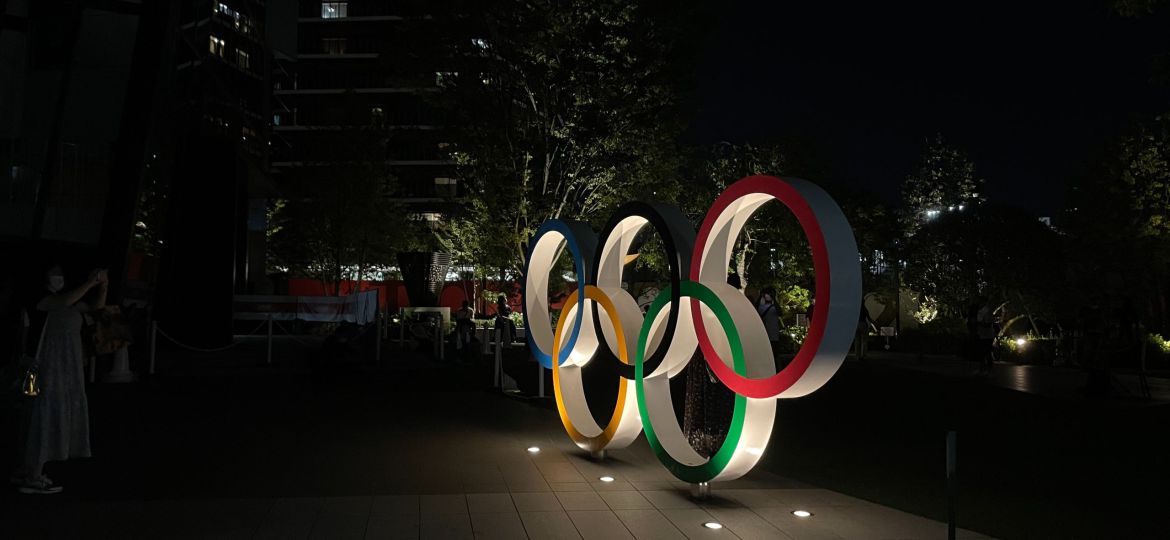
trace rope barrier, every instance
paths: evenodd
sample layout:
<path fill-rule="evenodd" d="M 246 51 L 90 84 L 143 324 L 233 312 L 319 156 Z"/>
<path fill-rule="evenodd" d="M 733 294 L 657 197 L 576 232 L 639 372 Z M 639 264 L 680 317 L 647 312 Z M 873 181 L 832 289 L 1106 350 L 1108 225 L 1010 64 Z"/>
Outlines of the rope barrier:
<path fill-rule="evenodd" d="M 278 321 L 273 320 L 274 325 L 279 328 L 283 331 L 286 336 L 291 338 L 298 343 L 304 346 L 309 347 L 314 347 L 318 345 L 314 344 L 310 344 L 300 339 L 286 328 Z"/>
<path fill-rule="evenodd" d="M 162 336 L 181 348 L 189 350 L 194 352 L 209 353 L 224 352 L 242 343 L 235 341 L 228 345 L 217 348 L 201 348 L 187 345 L 179 341 L 168 334 L 160 328 L 156 328 L 158 334 Z M 267 322 L 264 322 L 251 331 L 242 335 L 250 335 L 254 333 L 264 326 Z"/>

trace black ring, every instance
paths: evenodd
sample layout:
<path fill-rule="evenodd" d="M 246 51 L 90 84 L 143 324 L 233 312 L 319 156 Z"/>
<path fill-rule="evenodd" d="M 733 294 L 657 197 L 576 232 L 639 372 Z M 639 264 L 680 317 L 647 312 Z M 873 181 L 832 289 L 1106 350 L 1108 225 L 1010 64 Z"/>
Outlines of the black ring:
<path fill-rule="evenodd" d="M 593 258 L 592 280 L 594 285 L 601 274 L 602 255 L 609 237 L 619 223 L 630 217 L 644 218 L 656 231 L 663 242 L 670 272 L 671 305 L 664 337 L 655 350 L 646 356 L 644 363 L 646 373 L 654 372 L 663 360 L 673 339 L 681 304 L 681 283 L 687 276 L 683 274 L 690 271 L 695 236 L 694 227 L 690 221 L 677 207 L 662 203 L 635 201 L 623 205 L 616 210 L 599 234 Z M 611 359 L 606 362 L 615 364 L 614 370 L 624 379 L 634 380 L 634 365 L 622 362 L 614 355 L 602 329 L 599 313 L 595 308 L 593 312 L 594 327 L 600 343 L 596 356 Z"/>

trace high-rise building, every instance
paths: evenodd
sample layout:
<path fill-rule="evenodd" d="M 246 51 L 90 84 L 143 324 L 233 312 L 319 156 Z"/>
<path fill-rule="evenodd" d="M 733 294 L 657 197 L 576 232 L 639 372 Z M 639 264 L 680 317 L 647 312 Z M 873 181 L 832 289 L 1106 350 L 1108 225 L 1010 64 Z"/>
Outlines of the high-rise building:
<path fill-rule="evenodd" d="M 433 104 L 443 79 L 453 70 L 452 43 L 472 37 L 448 12 L 454 8 L 450 2 L 392 2 L 361 0 L 339 1 L 300 0 L 297 22 L 296 53 L 278 59 L 273 76 L 273 172 L 283 194 L 310 198 L 321 182 L 328 182 L 331 174 L 343 174 L 343 163 L 379 161 L 387 165 L 394 180 L 390 195 L 419 215 L 434 220 L 461 191 L 453 163 L 447 158 L 443 110 Z"/>
<path fill-rule="evenodd" d="M 169 113 L 153 134 L 152 158 L 156 154 L 160 179 L 143 199 L 166 217 L 162 222 L 158 285 L 160 323 L 186 335 L 176 337 L 189 343 L 218 344 L 231 337 L 232 294 L 252 292 L 264 276 L 264 201 L 273 192 L 268 173 L 271 47 L 267 37 L 267 2 L 263 0 L 184 0 L 176 5 L 172 76 L 168 78 Z M 188 299 L 194 297 L 200 300 L 193 306 Z"/>

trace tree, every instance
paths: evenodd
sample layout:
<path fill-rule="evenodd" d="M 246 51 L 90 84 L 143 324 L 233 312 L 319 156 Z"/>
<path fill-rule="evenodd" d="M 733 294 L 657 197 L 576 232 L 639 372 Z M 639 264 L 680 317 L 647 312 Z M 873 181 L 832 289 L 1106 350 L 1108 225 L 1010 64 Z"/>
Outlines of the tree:
<path fill-rule="evenodd" d="M 993 205 L 984 205 L 970 211 L 946 213 L 922 225 L 914 236 L 905 242 L 903 284 L 938 305 L 939 314 L 947 318 L 962 318 L 973 299 L 980 295 L 986 296 L 1009 315 L 1002 331 L 1011 331 L 1016 323 L 1025 320 L 1037 333 L 1036 319 L 1058 320 L 1066 294 L 1061 238 L 1056 232 L 1025 211 Z"/>
<path fill-rule="evenodd" d="M 1088 172 L 1074 183 L 1070 196 L 1069 229 L 1073 236 L 1073 283 L 1083 296 L 1091 296 L 1102 309 L 1119 309 L 1128 301 L 1137 305 L 1140 317 L 1163 333 L 1170 333 L 1170 192 L 1170 119 L 1160 118 L 1136 128 L 1111 146 L 1098 167 Z"/>
<path fill-rule="evenodd" d="M 364 280 L 370 267 L 386 268 L 395 264 L 394 256 L 397 251 L 410 248 L 418 239 L 427 237 L 425 225 L 415 220 L 391 197 L 397 184 L 384 157 L 385 141 L 376 136 L 373 127 L 337 133 L 331 137 L 331 144 L 365 158 L 311 168 L 303 176 L 314 187 L 311 196 L 296 196 L 274 200 L 269 209 L 268 246 L 270 271 L 310 277 L 335 286 L 335 294 L 341 295 L 340 283 L 346 279 Z"/>
<path fill-rule="evenodd" d="M 678 164 L 674 141 L 684 126 L 677 109 L 686 78 L 679 60 L 695 37 L 677 28 L 687 21 L 678 8 L 660 11 L 621 0 L 536 0 L 529 2 L 499 2 L 486 8 L 482 20 L 487 33 L 463 46 L 468 59 L 460 71 L 443 78 L 445 107 L 456 112 L 452 149 L 470 193 L 465 211 L 451 217 L 452 249 L 482 264 L 519 270 L 523 264 L 527 239 L 543 221 L 553 218 L 596 220 L 605 217 L 603 211 L 627 200 L 655 193 L 656 187 L 671 183 Z"/>
<path fill-rule="evenodd" d="M 963 152 L 946 144 L 941 135 L 937 135 L 929 143 L 916 169 L 903 180 L 901 189 L 903 222 L 907 234 L 912 235 L 922 223 L 935 218 L 946 212 L 963 211 L 985 200 L 982 190 L 983 180 L 975 175 L 974 164 Z"/>

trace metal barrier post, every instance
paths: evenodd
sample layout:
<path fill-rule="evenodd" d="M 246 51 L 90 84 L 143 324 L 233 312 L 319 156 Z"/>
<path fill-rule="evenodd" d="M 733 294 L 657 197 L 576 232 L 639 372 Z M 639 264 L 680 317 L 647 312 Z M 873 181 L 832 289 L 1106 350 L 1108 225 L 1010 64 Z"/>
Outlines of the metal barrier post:
<path fill-rule="evenodd" d="M 267 317 L 267 350 L 266 363 L 271 366 L 272 363 L 273 335 L 273 322 L 272 315 L 270 312 Z"/>
<path fill-rule="evenodd" d="M 543 366 L 537 360 L 538 384 L 538 397 L 543 398 L 545 397 L 545 382 L 543 370 Z"/>
<path fill-rule="evenodd" d="M 405 308 L 400 308 L 400 328 L 399 345 L 400 349 L 405 349 L 405 329 L 406 325 Z"/>
<path fill-rule="evenodd" d="M 482 355 L 488 355 L 490 351 L 490 324 L 485 321 L 483 328 Z"/>
<path fill-rule="evenodd" d="M 956 509 L 955 509 L 957 494 L 957 436 L 955 431 L 948 431 L 946 439 L 946 462 L 947 496 L 948 536 L 949 540 L 955 540 L 956 536 Z"/>
<path fill-rule="evenodd" d="M 502 350 L 499 343 L 500 339 L 501 329 L 497 326 L 494 333 L 495 339 L 494 363 L 495 367 L 494 371 L 495 375 L 495 381 L 494 385 L 497 389 L 502 386 Z"/>
<path fill-rule="evenodd" d="M 381 350 L 383 334 L 383 314 L 379 311 L 376 316 L 375 351 L 375 363 L 377 367 L 381 367 Z"/>
<path fill-rule="evenodd" d="M 150 346 L 149 367 L 149 374 L 153 375 L 155 373 L 156 357 L 156 352 L 157 332 L 158 330 L 156 321 L 152 320 L 151 323 Z"/>

